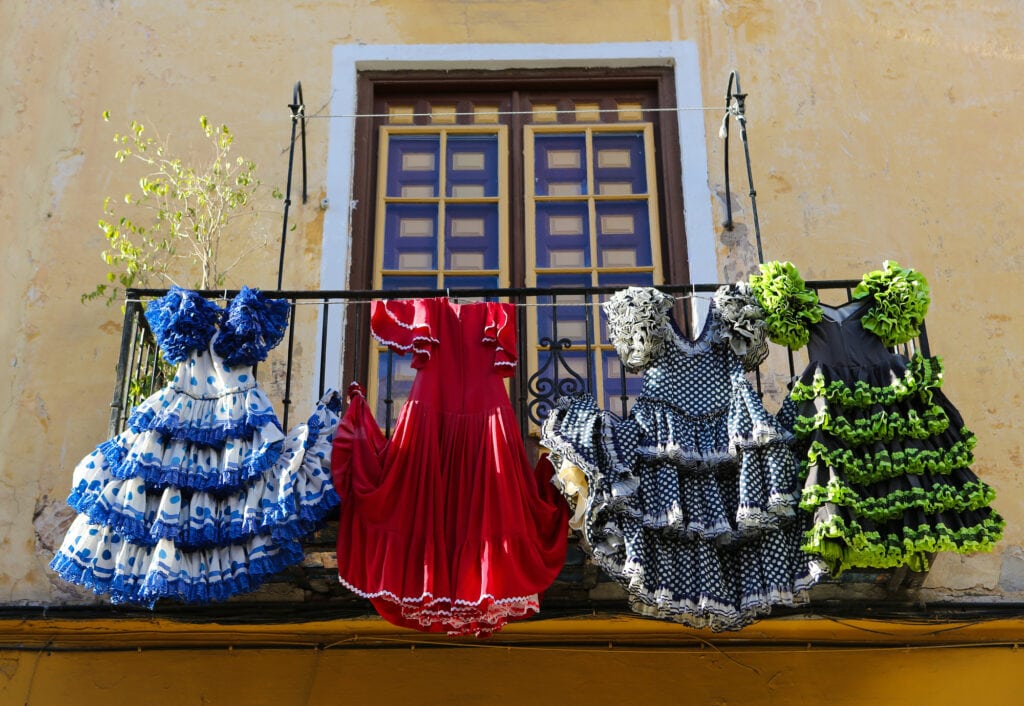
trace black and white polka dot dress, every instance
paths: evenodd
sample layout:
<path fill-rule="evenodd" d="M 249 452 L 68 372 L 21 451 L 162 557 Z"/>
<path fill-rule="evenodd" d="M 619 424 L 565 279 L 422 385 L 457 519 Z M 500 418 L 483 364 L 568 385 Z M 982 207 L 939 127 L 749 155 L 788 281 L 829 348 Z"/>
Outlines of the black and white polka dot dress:
<path fill-rule="evenodd" d="M 711 630 L 739 629 L 779 604 L 788 605 L 816 581 L 821 571 L 800 549 L 802 529 L 796 515 L 798 464 L 789 449 L 790 435 L 767 412 L 745 376 L 744 363 L 755 366 L 763 357 L 763 338 L 756 332 L 748 338 L 720 313 L 750 294 L 735 288 L 720 293 L 699 337 L 690 341 L 669 317 L 673 298 L 654 289 L 632 287 L 617 293 L 606 306 L 610 337 L 628 370 L 645 373 L 642 392 L 625 420 L 598 408 L 590 396 L 562 399 L 543 425 L 542 442 L 551 452 L 559 484 L 576 509 L 576 524 L 597 564 L 626 587 L 633 611 Z"/>

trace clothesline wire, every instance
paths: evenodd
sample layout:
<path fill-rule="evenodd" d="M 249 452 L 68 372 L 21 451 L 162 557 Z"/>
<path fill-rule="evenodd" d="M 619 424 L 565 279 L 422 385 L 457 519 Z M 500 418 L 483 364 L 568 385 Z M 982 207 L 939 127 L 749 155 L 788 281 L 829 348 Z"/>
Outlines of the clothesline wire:
<path fill-rule="evenodd" d="M 640 107 L 618 108 L 548 109 L 515 110 L 461 111 L 407 112 L 319 114 L 301 115 L 305 120 L 316 119 L 395 118 L 413 118 L 464 117 L 504 115 L 512 116 L 519 115 L 569 115 L 582 113 L 589 114 L 660 112 L 707 111 L 722 112 L 724 108 L 707 106 L 681 107 Z M 295 116 L 289 115 L 290 120 Z"/>
<path fill-rule="evenodd" d="M 375 300 L 392 300 L 444 297 L 447 290 L 422 288 L 414 290 L 282 290 L 263 289 L 263 294 L 269 298 L 289 300 L 296 304 L 322 305 L 335 303 L 354 304 L 368 303 Z M 563 299 L 557 302 L 510 302 L 515 306 L 531 307 L 542 306 L 581 306 L 586 304 L 570 303 L 565 298 L 569 297 L 613 295 L 622 285 L 606 285 L 594 287 L 558 287 L 551 289 L 534 287 L 522 288 L 481 288 L 471 287 L 453 292 L 456 298 L 468 300 L 494 296 L 505 297 L 558 297 Z M 711 300 L 717 290 L 732 282 L 649 285 L 678 300 L 695 299 Z M 812 290 L 849 291 L 860 284 L 860 280 L 806 280 L 805 285 Z M 168 289 L 154 288 L 129 288 L 124 304 L 144 303 L 167 294 Z M 228 301 L 240 290 L 223 290 L 196 290 L 199 295 L 209 299 Z M 604 303 L 604 298 L 589 303 Z"/>
<path fill-rule="evenodd" d="M 356 305 L 366 305 L 376 301 L 395 301 L 402 298 L 388 299 L 380 298 L 355 300 L 341 297 L 328 297 L 314 300 L 296 300 L 291 303 L 297 306 L 327 306 L 340 304 L 345 306 Z M 598 299 L 590 302 L 510 302 L 511 306 L 526 308 L 583 306 L 607 303 L 610 299 Z M 694 299 L 713 300 L 713 295 L 707 295 L 699 293 L 687 293 L 672 297 L 677 301 L 684 301 Z M 150 299 L 132 298 L 126 298 L 124 303 L 147 303 Z M 456 296 L 447 297 L 457 303 L 464 298 Z M 465 297 L 466 303 L 476 301 L 476 297 Z M 564 297 L 581 295 L 554 295 Z M 229 298 L 217 297 L 226 301 Z"/>

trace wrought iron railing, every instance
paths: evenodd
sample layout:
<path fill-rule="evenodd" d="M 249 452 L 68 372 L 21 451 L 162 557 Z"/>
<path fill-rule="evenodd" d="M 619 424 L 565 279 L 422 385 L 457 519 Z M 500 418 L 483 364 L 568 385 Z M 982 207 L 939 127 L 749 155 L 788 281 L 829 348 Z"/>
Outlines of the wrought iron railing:
<path fill-rule="evenodd" d="M 320 397 L 331 382 L 340 385 L 366 375 L 373 345 L 366 326 L 366 304 L 374 299 L 449 296 L 464 301 L 472 299 L 502 300 L 517 304 L 519 369 L 509 390 L 524 436 L 541 423 L 559 396 L 580 392 L 594 393 L 602 325 L 594 307 L 619 287 L 520 288 L 491 289 L 380 291 L 295 291 L 265 292 L 268 296 L 286 298 L 292 305 L 291 323 L 285 343 L 270 357 L 275 373 L 270 398 L 280 405 L 282 423 L 287 427 L 292 414 L 294 391 L 300 388 Z M 112 435 L 121 431 L 133 406 L 164 384 L 165 371 L 143 315 L 146 300 L 164 294 L 166 290 L 134 289 L 128 291 L 110 422 Z M 775 346 L 768 365 L 753 375 L 753 382 L 769 408 L 780 402 L 787 382 L 805 365 L 804 354 Z M 680 326 L 689 332 L 718 284 L 662 285 L 658 288 L 680 297 Z M 389 434 L 397 412 L 394 353 L 388 352 L 383 363 L 379 395 L 383 404 L 379 422 Z M 604 391 L 611 410 L 623 416 L 627 413 L 631 397 L 630 377 L 621 366 L 617 377 L 606 380 L 612 389 Z M 342 317 L 347 324 L 345 347 L 351 349 L 350 364 L 343 370 L 341 360 L 329 360 L 329 334 Z M 807 281 L 825 299 L 850 296 L 856 280 Z M 559 314 L 569 310 L 583 313 L 583 336 L 574 338 L 558 331 L 567 319 Z M 545 309 L 545 330 L 531 333 L 527 313 L 531 307 Z M 929 355 L 926 332 L 923 326 L 919 337 L 900 348 L 908 355 L 916 351 Z M 205 292 L 211 299 L 231 297 L 235 292 Z M 576 365 L 570 363 L 569 354 L 575 355 Z"/>

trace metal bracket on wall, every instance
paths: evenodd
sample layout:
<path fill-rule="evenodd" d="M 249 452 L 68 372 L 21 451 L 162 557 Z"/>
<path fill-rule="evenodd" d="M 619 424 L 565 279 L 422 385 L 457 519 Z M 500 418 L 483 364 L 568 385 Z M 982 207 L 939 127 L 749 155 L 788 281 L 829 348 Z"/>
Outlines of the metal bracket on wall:
<path fill-rule="evenodd" d="M 277 282 L 277 290 L 282 290 L 282 284 L 288 225 L 289 210 L 291 203 L 291 193 L 297 128 L 300 129 L 302 155 L 302 203 L 306 204 L 308 199 L 307 186 L 306 130 L 306 119 L 301 82 L 297 81 L 294 86 L 292 102 L 288 106 L 291 112 L 291 128 L 286 188 L 284 198 L 284 207 Z"/>
<path fill-rule="evenodd" d="M 741 92 L 739 72 L 734 69 L 729 76 L 725 100 L 725 112 L 720 133 L 724 143 L 724 165 L 726 218 L 723 227 L 731 231 L 734 226 L 732 214 L 730 176 L 729 165 L 729 118 L 735 119 L 739 125 L 744 154 L 754 228 L 759 263 L 764 263 L 764 258 L 756 202 L 756 192 L 753 182 L 749 145 L 746 126 L 745 101 L 747 94 Z"/>

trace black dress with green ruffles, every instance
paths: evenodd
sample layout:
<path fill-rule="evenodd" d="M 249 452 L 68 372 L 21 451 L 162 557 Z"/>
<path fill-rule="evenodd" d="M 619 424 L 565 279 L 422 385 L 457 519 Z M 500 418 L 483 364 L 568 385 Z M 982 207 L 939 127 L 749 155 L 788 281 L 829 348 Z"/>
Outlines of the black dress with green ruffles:
<path fill-rule="evenodd" d="M 928 286 L 920 274 L 887 262 L 883 270 L 867 275 L 848 302 L 834 308 L 817 302 L 790 263 L 770 263 L 751 281 L 763 307 L 775 315 L 768 332 L 796 349 L 805 341 L 810 364 L 794 381 L 784 411 L 803 447 L 801 508 L 814 515 L 803 549 L 820 558 L 835 576 L 850 568 L 885 568 L 905 565 L 913 571 L 927 571 L 930 554 L 942 551 L 965 553 L 990 550 L 1001 537 L 1004 520 L 990 507 L 996 492 L 971 471 L 975 435 L 967 429 L 959 412 L 940 389 L 943 373 L 941 359 L 916 353 L 908 357 L 892 351 L 918 334 L 928 303 Z"/>

